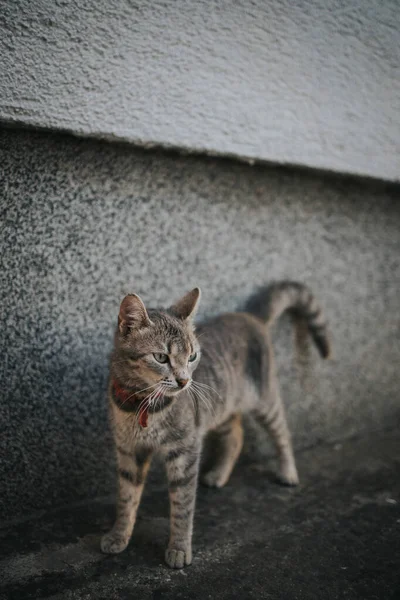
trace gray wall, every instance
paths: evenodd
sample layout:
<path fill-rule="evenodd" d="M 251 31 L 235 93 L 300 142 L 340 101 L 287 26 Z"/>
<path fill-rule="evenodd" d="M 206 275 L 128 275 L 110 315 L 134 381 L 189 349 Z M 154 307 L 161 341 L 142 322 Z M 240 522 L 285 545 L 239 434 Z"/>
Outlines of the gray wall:
<path fill-rule="evenodd" d="M 197 283 L 203 290 L 202 315 L 235 308 L 261 283 L 286 276 L 308 282 L 317 293 L 332 324 L 336 357 L 331 363 L 321 363 L 313 351 L 308 393 L 300 388 L 297 378 L 288 322 L 276 328 L 275 339 L 284 398 L 297 447 L 379 429 L 399 422 L 398 392 L 400 383 L 399 308 L 400 197 L 399 188 L 275 169 L 246 166 L 220 160 L 183 157 L 67 137 L 0 130 L 1 267 L 0 272 L 0 482 L 0 517 L 4 519 L 113 490 L 112 462 L 106 423 L 105 391 L 108 355 L 120 300 L 126 292 L 136 291 L 153 304 L 170 302 Z"/>
<path fill-rule="evenodd" d="M 400 13 L 398 0 L 296 0 L 167 1 L 73 0 L 67 2 L 14 0 L 0 3 L 0 119 L 8 123 L 20 123 L 102 137 L 125 139 L 141 145 L 155 144 L 282 163 L 289 163 L 398 180 L 400 169 Z"/>

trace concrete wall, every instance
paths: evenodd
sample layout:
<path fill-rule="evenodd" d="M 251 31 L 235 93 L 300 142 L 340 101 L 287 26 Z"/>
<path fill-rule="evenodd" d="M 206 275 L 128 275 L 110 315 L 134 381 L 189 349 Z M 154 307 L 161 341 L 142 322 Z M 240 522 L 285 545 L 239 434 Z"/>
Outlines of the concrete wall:
<path fill-rule="evenodd" d="M 284 163 L 289 163 L 398 180 L 400 169 L 400 14 L 398 0 L 295 0 L 168 1 L 72 0 L 68 2 L 14 0 L 0 4 L 0 119 L 10 124 L 21 123 L 93 136 L 125 139 L 141 145 L 154 144 Z"/>
<path fill-rule="evenodd" d="M 33 511 L 112 491 L 113 471 L 106 421 L 105 391 L 108 355 L 120 300 L 126 292 L 135 291 L 154 304 L 168 303 L 197 283 L 203 290 L 202 315 L 235 308 L 262 282 L 288 276 L 308 282 L 315 289 L 331 321 L 337 359 L 324 365 L 312 354 L 314 370 L 308 394 L 299 387 L 293 361 L 292 342 L 288 322 L 277 328 L 275 338 L 283 392 L 297 448 L 323 440 L 332 440 L 392 425 L 399 419 L 400 318 L 398 297 L 400 237 L 400 194 L 398 188 L 213 160 L 179 156 L 60 136 L 9 131 L 0 131 L 1 268 L 0 273 L 0 482 L 0 513 L 2 521 Z"/>

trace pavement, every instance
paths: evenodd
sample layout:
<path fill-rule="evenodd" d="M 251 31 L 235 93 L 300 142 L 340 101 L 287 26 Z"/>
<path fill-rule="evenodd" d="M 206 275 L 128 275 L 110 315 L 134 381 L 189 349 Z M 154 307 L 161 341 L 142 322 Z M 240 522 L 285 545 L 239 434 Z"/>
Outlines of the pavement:
<path fill-rule="evenodd" d="M 388 431 L 333 445 L 320 445 L 297 454 L 301 485 L 294 489 L 282 487 L 274 481 L 274 462 L 248 452 L 243 455 L 227 486 L 220 491 L 199 487 L 193 546 L 193 565 L 183 570 L 173 571 L 164 566 L 163 557 L 168 537 L 168 505 L 165 479 L 161 467 L 156 465 L 149 478 L 132 540 L 127 550 L 119 556 L 104 556 L 99 551 L 100 534 L 111 526 L 114 512 L 112 498 L 95 498 L 92 503 L 85 503 L 31 516 L 18 522 L 4 524 L 0 530 L 0 600 L 29 599 L 103 600 L 232 599 L 339 600 L 400 599 L 400 437 L 397 431 Z"/>

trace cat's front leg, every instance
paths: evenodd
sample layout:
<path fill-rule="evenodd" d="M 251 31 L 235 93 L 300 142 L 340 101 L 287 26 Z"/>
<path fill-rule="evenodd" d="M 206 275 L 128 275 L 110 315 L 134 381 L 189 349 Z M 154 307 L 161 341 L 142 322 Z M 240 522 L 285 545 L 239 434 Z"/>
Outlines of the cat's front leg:
<path fill-rule="evenodd" d="M 135 523 L 137 511 L 142 493 L 146 476 L 150 465 L 151 457 L 151 452 L 142 450 L 134 452 L 133 454 L 127 452 L 117 447 L 118 477 L 118 488 L 117 515 L 115 523 L 111 531 L 103 536 L 101 542 L 101 550 L 105 553 L 115 554 L 123 551 L 128 545 Z"/>
<path fill-rule="evenodd" d="M 170 512 L 170 538 L 168 547 L 166 551 L 165 558 L 168 565 L 173 568 L 181 568 L 192 563 L 192 534 L 200 456 L 200 444 L 197 442 L 189 447 L 180 446 L 169 450 L 165 456 L 166 466 L 169 484 Z"/>

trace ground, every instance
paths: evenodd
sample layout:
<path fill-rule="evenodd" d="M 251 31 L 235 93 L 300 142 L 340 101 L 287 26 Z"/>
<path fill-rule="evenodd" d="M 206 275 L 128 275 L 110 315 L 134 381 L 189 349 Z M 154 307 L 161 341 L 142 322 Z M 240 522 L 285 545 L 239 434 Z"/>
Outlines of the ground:
<path fill-rule="evenodd" d="M 158 468 L 150 476 L 131 544 L 123 554 L 113 557 L 102 555 L 99 550 L 100 535 L 111 525 L 113 516 L 112 498 L 108 498 L 35 516 L 28 520 L 10 525 L 0 530 L 0 598 L 6 600 L 38 598 L 75 600 L 176 599 L 277 599 L 300 600 L 400 599 L 400 436 L 394 432 L 372 434 L 366 439 L 352 439 L 342 444 L 319 446 L 297 454 L 301 485 L 293 490 L 274 483 L 272 462 L 245 454 L 236 468 L 228 485 L 221 490 L 199 489 L 195 523 L 193 565 L 183 570 L 173 571 L 164 566 L 163 556 L 168 534 L 168 507 L 165 481 Z"/>

